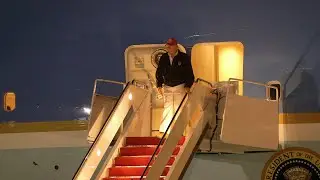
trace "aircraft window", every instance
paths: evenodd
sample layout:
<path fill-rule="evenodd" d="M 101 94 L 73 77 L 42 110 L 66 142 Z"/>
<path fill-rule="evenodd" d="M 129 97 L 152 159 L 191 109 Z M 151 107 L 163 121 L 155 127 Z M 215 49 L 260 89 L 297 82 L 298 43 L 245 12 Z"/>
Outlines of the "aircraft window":
<path fill-rule="evenodd" d="M 4 94 L 4 111 L 9 112 L 11 112 L 15 110 L 16 106 L 16 97 L 15 93 L 12 92 L 8 92 Z"/>

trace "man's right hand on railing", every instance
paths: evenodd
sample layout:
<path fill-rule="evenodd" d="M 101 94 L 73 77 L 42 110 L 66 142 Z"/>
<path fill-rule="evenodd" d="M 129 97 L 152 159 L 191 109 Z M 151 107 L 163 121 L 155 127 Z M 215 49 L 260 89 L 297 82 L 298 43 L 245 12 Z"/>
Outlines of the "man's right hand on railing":
<path fill-rule="evenodd" d="M 157 90 L 158 92 L 157 99 L 162 99 L 163 97 L 164 91 L 162 87 L 158 87 Z"/>

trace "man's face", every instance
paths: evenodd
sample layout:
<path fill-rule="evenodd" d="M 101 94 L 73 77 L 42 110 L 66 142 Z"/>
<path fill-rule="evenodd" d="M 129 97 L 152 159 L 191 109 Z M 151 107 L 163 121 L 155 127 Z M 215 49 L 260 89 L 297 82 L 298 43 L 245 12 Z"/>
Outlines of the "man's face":
<path fill-rule="evenodd" d="M 178 48 L 178 46 L 176 45 L 166 45 L 166 48 L 169 54 L 173 55 L 177 52 Z"/>

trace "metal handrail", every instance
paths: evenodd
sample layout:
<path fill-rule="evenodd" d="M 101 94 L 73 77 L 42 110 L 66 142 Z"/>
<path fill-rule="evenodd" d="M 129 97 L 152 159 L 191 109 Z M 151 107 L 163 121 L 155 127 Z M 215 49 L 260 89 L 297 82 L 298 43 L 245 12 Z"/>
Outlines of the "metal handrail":
<path fill-rule="evenodd" d="M 99 79 L 94 80 L 97 82 L 99 81 L 109 83 L 117 84 L 126 85 L 126 83 L 118 81 L 111 80 Z"/>
<path fill-rule="evenodd" d="M 90 108 L 92 111 L 94 101 L 94 97 L 95 97 L 97 87 L 97 83 L 100 82 L 115 84 L 119 84 L 124 86 L 127 84 L 122 82 L 110 80 L 100 79 L 96 79 L 94 83 L 94 86 L 92 94 L 91 104 Z M 90 112 L 89 119 L 90 120 L 91 118 L 91 114 Z"/>
<path fill-rule="evenodd" d="M 197 78 L 195 82 L 199 82 L 200 81 L 204 82 L 208 84 L 212 87 L 213 87 L 212 83 L 210 83 L 210 82 L 200 78 Z"/>
<path fill-rule="evenodd" d="M 74 179 L 83 165 L 85 161 L 91 152 L 92 147 L 94 147 L 96 145 L 97 141 L 100 137 L 105 125 L 106 125 L 107 121 L 105 121 L 97 136 L 93 142 L 93 143 L 88 151 L 85 156 L 73 177 L 73 179 Z M 125 91 L 128 89 L 130 84 L 133 85 L 134 85 L 135 82 L 137 82 L 139 81 L 133 80 L 132 81 L 125 84 L 126 85 L 120 96 L 111 111 L 111 112 L 106 119 L 108 119 L 112 116 L 114 111 L 119 105 L 120 100 L 123 96 Z M 117 84 L 121 84 L 115 81 L 105 80 L 97 79 L 95 82 L 95 89 L 96 87 L 96 82 L 100 81 L 105 82 L 109 82 L 113 83 L 116 82 Z M 143 83 L 144 82 L 139 82 L 141 83 Z"/>
<path fill-rule="evenodd" d="M 94 83 L 94 86 L 92 94 L 91 105 L 90 109 L 92 110 L 94 102 L 94 98 L 96 94 L 97 84 L 98 82 L 102 82 L 107 83 L 116 84 L 125 86 L 127 83 L 122 82 L 118 81 L 111 80 L 101 79 L 96 79 Z M 138 85 L 134 84 L 139 81 L 135 80 L 132 80 L 131 83 L 132 84 L 136 86 Z M 146 87 L 148 86 L 146 85 L 142 82 L 138 82 L 144 84 L 145 88 Z M 89 119 L 91 119 L 91 114 L 90 112 Z"/>
<path fill-rule="evenodd" d="M 276 100 L 277 101 L 279 101 L 278 95 L 279 91 L 278 93 L 278 88 L 274 86 L 269 85 L 257 82 L 240 79 L 234 78 L 229 78 L 228 83 L 231 84 L 231 81 L 238 81 L 245 82 L 250 84 L 254 84 L 259 86 L 263 86 L 267 88 L 271 88 L 276 90 L 276 95 L 277 93 Z M 229 88 L 228 89 L 229 91 Z"/>
<path fill-rule="evenodd" d="M 138 87 L 145 89 L 149 89 L 147 84 L 142 81 L 138 80 L 135 80 L 135 79 L 131 81 L 131 84 Z"/>

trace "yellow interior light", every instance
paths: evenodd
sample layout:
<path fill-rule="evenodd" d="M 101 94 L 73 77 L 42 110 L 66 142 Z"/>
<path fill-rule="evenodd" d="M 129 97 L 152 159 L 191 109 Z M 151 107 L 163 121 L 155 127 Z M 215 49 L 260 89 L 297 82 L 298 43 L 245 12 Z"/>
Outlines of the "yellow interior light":
<path fill-rule="evenodd" d="M 220 46 L 219 49 L 218 76 L 218 81 L 228 81 L 230 77 L 231 78 L 243 79 L 243 48 L 242 44 L 233 44 L 235 45 L 230 45 Z M 239 82 L 238 85 L 238 94 L 241 95 L 243 94 L 243 82 Z"/>
<path fill-rule="evenodd" d="M 16 106 L 16 96 L 14 92 L 8 92 L 4 94 L 4 111 L 9 112 L 11 112 L 15 110 Z"/>
<path fill-rule="evenodd" d="M 211 43 L 199 43 L 195 45 L 192 49 L 191 56 L 194 73 L 196 78 L 201 78 L 213 83 L 218 82 L 228 81 L 230 78 L 243 79 L 243 69 L 244 47 L 241 42 L 213 42 Z M 238 81 L 238 94 L 241 95 L 243 94 L 243 83 Z"/>
<path fill-rule="evenodd" d="M 238 78 L 238 74 L 241 74 L 241 68 L 242 66 L 241 61 L 238 60 L 242 57 L 235 51 L 237 50 L 233 49 L 229 48 L 231 49 L 224 49 L 220 52 L 221 54 L 219 64 L 219 80 L 222 81 L 228 81 L 230 77 L 231 78 Z"/>

